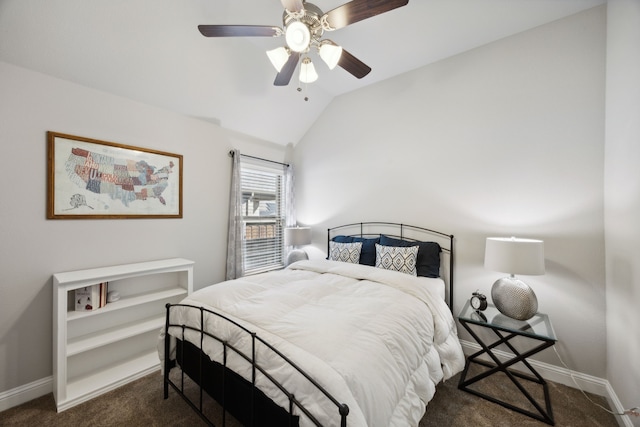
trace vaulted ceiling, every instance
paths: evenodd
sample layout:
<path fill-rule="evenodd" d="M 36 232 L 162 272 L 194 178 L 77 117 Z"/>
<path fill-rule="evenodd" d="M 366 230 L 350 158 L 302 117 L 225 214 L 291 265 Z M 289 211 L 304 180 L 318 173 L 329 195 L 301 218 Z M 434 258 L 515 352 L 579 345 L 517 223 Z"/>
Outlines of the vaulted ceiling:
<path fill-rule="evenodd" d="M 371 67 L 373 71 L 360 81 L 339 67 L 330 71 L 315 53 L 310 54 L 320 78 L 309 85 L 300 84 L 295 74 L 288 86 L 274 87 L 275 72 L 264 51 L 284 45 L 284 38 L 205 38 L 197 30 L 198 24 L 245 24 L 282 26 L 283 6 L 278 0 L 0 0 L 0 60 L 94 88 L 219 124 L 223 127 L 269 141 L 282 144 L 298 142 L 334 97 L 465 51 L 601 4 L 607 0 L 410 0 L 408 5 L 329 33 L 325 35 Z M 315 0 L 314 4 L 325 12 L 343 4 L 346 0 Z"/>

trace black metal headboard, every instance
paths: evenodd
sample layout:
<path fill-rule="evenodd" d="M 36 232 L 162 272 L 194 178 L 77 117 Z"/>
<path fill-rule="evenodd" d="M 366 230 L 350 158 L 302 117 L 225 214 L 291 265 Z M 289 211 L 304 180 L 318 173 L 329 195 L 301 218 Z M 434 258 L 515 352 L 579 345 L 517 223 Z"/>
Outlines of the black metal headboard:
<path fill-rule="evenodd" d="M 398 223 L 382 222 L 360 222 L 328 228 L 327 233 L 327 254 L 329 251 L 329 241 L 334 237 L 338 235 L 355 236 L 365 238 L 373 238 L 378 237 L 384 234 L 389 237 L 412 241 L 434 241 L 439 244 L 445 257 L 441 261 L 444 268 L 444 275 L 441 269 L 441 277 L 448 286 L 448 305 L 453 311 L 454 282 L 454 236 L 446 233 L 422 227 Z"/>

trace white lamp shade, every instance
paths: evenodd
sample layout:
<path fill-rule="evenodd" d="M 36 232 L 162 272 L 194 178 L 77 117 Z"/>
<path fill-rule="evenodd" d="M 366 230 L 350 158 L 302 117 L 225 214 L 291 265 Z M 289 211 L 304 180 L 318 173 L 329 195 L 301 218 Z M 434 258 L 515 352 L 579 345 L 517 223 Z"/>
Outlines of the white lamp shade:
<path fill-rule="evenodd" d="M 309 245 L 311 242 L 311 231 L 310 227 L 297 227 L 293 228 L 285 228 L 284 233 L 284 246 L 300 246 Z"/>
<path fill-rule="evenodd" d="M 282 47 L 275 48 L 277 49 L 270 50 L 266 52 L 270 60 L 277 72 L 280 72 L 285 64 L 286 64 L 288 60 L 290 55 L 286 48 Z"/>
<path fill-rule="evenodd" d="M 342 47 L 329 43 L 322 43 L 319 49 L 319 55 L 331 70 L 335 68 L 339 61 L 342 53 Z"/>
<path fill-rule="evenodd" d="M 313 64 L 309 58 L 305 57 L 302 62 L 300 71 L 299 80 L 304 83 L 310 83 L 314 82 L 318 79 L 318 75 Z"/>
<path fill-rule="evenodd" d="M 516 274 L 525 275 L 541 275 L 545 273 L 544 254 L 544 243 L 542 240 L 526 239 L 511 237 L 506 238 L 502 237 L 491 237 L 486 239 L 485 257 L 484 264 L 485 268 L 494 271 L 502 272 L 514 275 Z"/>
<path fill-rule="evenodd" d="M 285 38 L 286 42 L 290 49 L 296 52 L 302 52 L 306 50 L 309 46 L 311 39 L 311 35 L 309 29 L 305 23 L 298 21 L 293 21 L 286 27 L 285 34 Z"/>

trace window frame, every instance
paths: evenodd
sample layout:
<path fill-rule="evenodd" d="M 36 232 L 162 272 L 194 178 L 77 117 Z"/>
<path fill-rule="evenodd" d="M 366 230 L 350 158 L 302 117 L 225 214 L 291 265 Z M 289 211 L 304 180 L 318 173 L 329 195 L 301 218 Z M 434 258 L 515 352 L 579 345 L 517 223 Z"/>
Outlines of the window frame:
<path fill-rule="evenodd" d="M 242 237 L 243 269 L 244 275 L 251 275 L 284 268 L 285 264 L 284 231 L 287 223 L 286 212 L 286 200 L 287 194 L 286 183 L 287 165 L 260 159 L 250 158 L 242 158 L 240 162 L 240 190 L 242 194 Z M 273 214 L 268 214 L 271 207 L 275 208 Z"/>

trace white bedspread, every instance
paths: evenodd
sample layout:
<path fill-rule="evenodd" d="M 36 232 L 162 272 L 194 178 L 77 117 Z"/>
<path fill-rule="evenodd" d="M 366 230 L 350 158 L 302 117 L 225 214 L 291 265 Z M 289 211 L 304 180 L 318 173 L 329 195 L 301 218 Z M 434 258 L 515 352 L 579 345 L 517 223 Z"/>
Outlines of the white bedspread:
<path fill-rule="evenodd" d="M 417 426 L 434 394 L 436 383 L 452 376 L 464 368 L 464 359 L 451 311 L 439 295 L 439 283 L 430 288 L 429 281 L 438 281 L 356 264 L 321 260 L 297 262 L 284 270 L 220 283 L 195 292 L 184 300 L 184 304 L 200 305 L 229 317 L 256 333 L 297 363 L 342 403 L 346 403 L 350 409 L 348 420 L 349 426 Z M 340 425 L 336 407 L 315 390 L 313 386 L 262 345 L 256 347 L 258 363 L 267 369 L 315 415 L 327 426 Z M 250 353 L 250 338 L 215 316 L 206 316 L 205 328 Z M 281 406 L 288 409 L 288 399 L 266 379 L 259 374 L 257 384 L 264 393 Z M 185 308 L 172 311 L 171 321 L 200 327 L 199 311 Z M 237 357 L 228 356 L 228 366 L 246 378 L 251 379 L 251 367 Z M 209 338 L 203 345 L 204 351 L 213 360 L 222 361 L 222 346 Z M 200 347 L 200 337 L 198 333 L 186 333 L 185 338 Z M 170 335 L 180 336 L 182 332 L 172 327 Z M 302 415 L 301 426 L 306 424 Z M 163 356 L 159 342 L 159 354 Z"/>

